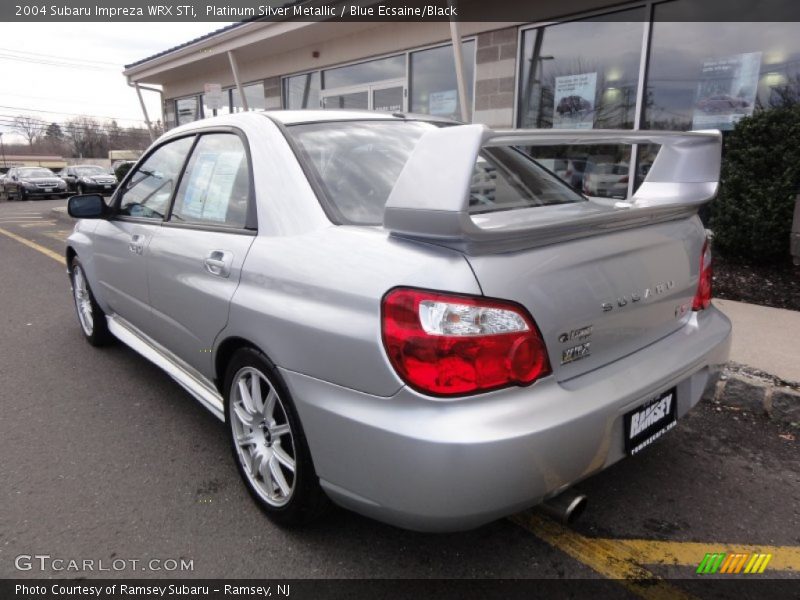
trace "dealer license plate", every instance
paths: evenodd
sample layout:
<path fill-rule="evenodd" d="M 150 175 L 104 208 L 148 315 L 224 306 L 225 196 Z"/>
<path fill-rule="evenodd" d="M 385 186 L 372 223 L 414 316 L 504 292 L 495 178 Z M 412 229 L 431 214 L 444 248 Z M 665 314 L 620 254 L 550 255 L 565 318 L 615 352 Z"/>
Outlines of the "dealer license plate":
<path fill-rule="evenodd" d="M 646 447 L 675 426 L 677 422 L 677 399 L 676 388 L 672 388 L 631 411 L 624 416 L 624 429 L 625 449 L 627 454 L 634 455 Z"/>
<path fill-rule="evenodd" d="M 45 188 L 45 192 L 49 192 L 48 193 L 53 191 L 53 188 Z"/>

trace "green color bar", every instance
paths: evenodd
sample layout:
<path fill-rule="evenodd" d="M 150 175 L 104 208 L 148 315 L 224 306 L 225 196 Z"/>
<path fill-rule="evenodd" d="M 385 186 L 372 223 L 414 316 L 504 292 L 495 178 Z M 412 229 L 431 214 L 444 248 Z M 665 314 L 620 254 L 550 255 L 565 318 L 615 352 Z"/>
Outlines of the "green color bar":
<path fill-rule="evenodd" d="M 706 553 L 704 557 L 698 567 L 696 571 L 696 574 L 700 574 L 704 572 L 704 568 L 709 559 L 711 555 L 710 553 Z"/>
<path fill-rule="evenodd" d="M 697 574 L 715 574 L 720 567 L 726 555 L 725 553 L 706 553 L 696 571 Z"/>

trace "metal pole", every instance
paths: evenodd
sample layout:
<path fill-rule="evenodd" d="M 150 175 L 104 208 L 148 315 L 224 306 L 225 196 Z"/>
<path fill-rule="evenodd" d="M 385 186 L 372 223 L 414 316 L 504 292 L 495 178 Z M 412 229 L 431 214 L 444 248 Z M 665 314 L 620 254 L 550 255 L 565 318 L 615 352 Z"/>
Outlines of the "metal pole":
<path fill-rule="evenodd" d="M 144 117 L 148 130 L 151 140 L 151 142 L 155 141 L 156 137 L 145 105 L 139 84 L 135 82 L 134 87 L 136 91 Z"/>
<path fill-rule="evenodd" d="M 247 101 L 240 81 L 237 61 L 233 51 L 228 50 L 227 53 L 229 60 L 235 84 L 240 96 L 240 97 L 244 111 L 248 111 L 249 109 Z"/>
<path fill-rule="evenodd" d="M 461 117 L 462 121 L 466 123 L 470 122 L 469 112 L 464 73 L 462 49 L 461 44 L 461 38 L 457 21 L 452 16 L 450 19 L 450 30 L 454 57 Z M 455 7 L 455 0 L 450 0 L 449 5 Z"/>
<path fill-rule="evenodd" d="M 647 90 L 646 86 L 647 68 L 652 27 L 653 17 L 653 4 L 647 4 L 648 17 L 643 26 L 642 45 L 637 85 L 637 93 L 635 109 L 633 129 L 637 131 L 641 129 L 642 118 L 646 105 L 646 98 Z M 631 145 L 631 159 L 629 165 L 629 176 L 627 197 L 632 198 L 636 190 L 636 176 L 638 172 L 639 160 L 638 152 L 639 148 L 638 144 Z"/>

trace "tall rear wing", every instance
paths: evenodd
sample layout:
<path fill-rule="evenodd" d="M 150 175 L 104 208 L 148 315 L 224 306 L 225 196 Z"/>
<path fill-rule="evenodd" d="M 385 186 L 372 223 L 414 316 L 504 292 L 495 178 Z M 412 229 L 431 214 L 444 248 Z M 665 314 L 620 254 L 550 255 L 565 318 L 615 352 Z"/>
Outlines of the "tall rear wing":
<path fill-rule="evenodd" d="M 579 228 L 646 221 L 660 215 L 676 215 L 694 211 L 715 196 L 718 188 L 721 157 L 721 133 L 715 130 L 686 132 L 606 130 L 492 130 L 483 125 L 470 124 L 434 129 L 422 136 L 400 174 L 389 196 L 384 213 L 384 227 L 394 233 L 412 237 L 459 241 L 470 243 L 494 242 L 537 233 L 555 235 L 571 231 L 574 237 Z M 662 146 L 643 183 L 630 200 L 583 211 L 576 214 L 546 215 L 538 208 L 502 212 L 509 213 L 529 212 L 514 218 L 507 215 L 494 219 L 479 215 L 471 216 L 469 210 L 470 183 L 479 152 L 483 147 L 621 144 L 650 144 Z"/>

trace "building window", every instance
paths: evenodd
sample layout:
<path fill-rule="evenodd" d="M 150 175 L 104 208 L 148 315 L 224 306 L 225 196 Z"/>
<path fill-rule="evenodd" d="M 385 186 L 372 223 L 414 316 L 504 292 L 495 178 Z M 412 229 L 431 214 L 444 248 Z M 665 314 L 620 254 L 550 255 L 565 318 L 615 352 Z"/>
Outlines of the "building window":
<path fill-rule="evenodd" d="M 639 75 L 645 23 L 648 15 L 643 7 L 586 20 L 564 23 L 523 31 L 520 64 L 518 126 L 524 128 L 591 129 L 598 128 L 633 128 L 635 124 Z M 532 156 L 572 186 L 591 196 L 618 198 L 627 198 L 631 154 L 630 147 L 623 145 L 585 146 L 561 146 L 528 148 Z"/>
<path fill-rule="evenodd" d="M 264 110 L 266 106 L 265 101 L 265 95 L 263 81 L 257 83 L 243 86 L 243 91 L 247 100 L 249 110 Z M 233 87 L 230 91 L 231 101 L 231 112 L 239 112 L 243 111 L 243 105 L 240 98 L 238 89 Z"/>
<path fill-rule="evenodd" d="M 199 105 L 197 96 L 192 96 L 194 97 L 182 98 L 175 101 L 176 111 L 176 119 L 177 125 L 180 125 L 192 122 L 199 118 Z"/>
<path fill-rule="evenodd" d="M 519 113 L 519 126 L 525 128 L 632 128 L 634 124 L 639 69 L 643 35 L 643 23 L 647 18 L 644 8 L 615 13 L 588 21 L 578 21 L 527 30 L 523 33 L 520 68 Z"/>
<path fill-rule="evenodd" d="M 320 73 L 317 71 L 313 72 L 284 78 L 284 106 L 288 109 L 298 109 L 319 108 L 320 104 L 320 92 L 321 88 L 320 79 Z"/>
<path fill-rule="evenodd" d="M 797 23 L 752 22 L 664 22 L 678 17 L 691 20 L 693 6 L 680 2 L 656 7 L 652 36 L 652 47 L 648 73 L 644 128 L 685 130 L 713 128 L 730 131 L 741 118 L 752 114 L 755 109 L 767 109 L 800 100 L 800 32 Z M 698 21 L 705 15 L 697 14 Z"/>
<path fill-rule="evenodd" d="M 323 71 L 323 87 L 327 90 L 363 85 L 385 80 L 405 79 L 405 55 L 399 55 L 386 58 L 368 61 L 352 65 L 330 69 Z"/>
<path fill-rule="evenodd" d="M 455 67 L 455 62 L 452 44 L 410 53 L 410 98 L 409 107 L 411 112 L 441 116 L 460 120 L 461 116 Z M 468 97 L 468 106 L 471 110 L 475 65 L 475 41 L 462 42 L 462 51 L 464 66 L 465 83 Z"/>

